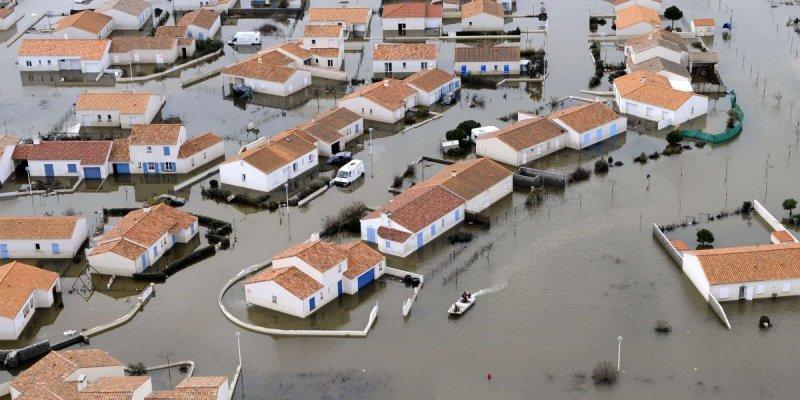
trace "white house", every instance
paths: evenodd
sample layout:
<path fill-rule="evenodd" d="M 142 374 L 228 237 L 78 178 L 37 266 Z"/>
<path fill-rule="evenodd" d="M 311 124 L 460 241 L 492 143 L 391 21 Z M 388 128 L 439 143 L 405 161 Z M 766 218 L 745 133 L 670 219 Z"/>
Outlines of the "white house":
<path fill-rule="evenodd" d="M 375 44 L 373 52 L 373 73 L 390 75 L 394 73 L 412 73 L 436 67 L 436 61 L 438 50 L 436 43 L 383 43 L 381 44 Z"/>
<path fill-rule="evenodd" d="M 702 37 L 709 36 L 714 36 L 715 32 L 716 24 L 714 18 L 699 18 L 697 19 L 693 19 L 690 23 L 690 27 L 691 31 Z"/>
<path fill-rule="evenodd" d="M 300 130 L 317 139 L 319 155 L 326 156 L 331 156 L 345 149 L 348 142 L 360 136 L 363 132 L 363 118 L 355 113 L 345 108 L 340 107 L 322 112 L 309 121 L 297 127 Z"/>
<path fill-rule="evenodd" d="M 800 295 L 800 265 L 797 261 L 800 257 L 800 243 L 787 242 L 784 243 L 689 251 L 682 251 L 683 258 L 682 269 L 701 291 L 713 294 L 719 302 L 779 297 Z"/>
<path fill-rule="evenodd" d="M 440 185 L 465 201 L 465 211 L 479 213 L 513 192 L 513 172 L 494 161 L 488 158 L 480 158 L 472 159 L 459 161 L 451 165 L 446 166 L 438 173 L 429 179 L 418 184 L 422 186 L 431 186 Z"/>
<path fill-rule="evenodd" d="M 309 23 L 329 23 L 338 25 L 343 27 L 348 34 L 352 32 L 355 36 L 364 37 L 368 30 L 372 13 L 372 9 L 355 7 L 337 8 L 313 7 L 309 9 Z"/>
<path fill-rule="evenodd" d="M 104 39 L 22 39 L 18 52 L 18 64 L 20 71 L 32 72 L 45 71 L 78 71 L 97 74 L 105 70 L 110 64 L 108 53 L 111 41 Z"/>
<path fill-rule="evenodd" d="M 311 51 L 311 64 L 317 66 L 336 70 L 340 70 L 343 62 L 344 48 L 344 31 L 342 27 L 334 24 L 309 24 L 304 27 L 301 48 Z"/>
<path fill-rule="evenodd" d="M 196 41 L 187 37 L 188 27 L 184 26 L 160 26 L 156 28 L 155 37 L 171 37 L 179 39 L 177 44 L 179 56 L 185 58 L 192 57 L 196 51 Z"/>
<path fill-rule="evenodd" d="M 131 276 L 136 273 L 141 273 L 154 264 L 171 248 L 177 243 L 189 243 L 198 233 L 198 218 L 194 216 L 164 204 L 154 206 L 132 211 L 122 217 L 115 227 L 98 238 L 92 248 L 87 251 L 87 261 L 97 273 L 109 275 Z"/>
<path fill-rule="evenodd" d="M 640 6 L 649 8 L 654 10 L 660 13 L 662 6 L 662 2 L 659 0 L 612 0 L 613 7 L 615 12 L 634 6 Z"/>
<path fill-rule="evenodd" d="M 156 391 L 147 397 L 147 400 L 171 400 L 180 399 L 227 400 L 230 396 L 230 392 L 228 378 L 224 376 L 191 376 L 186 378 L 175 386 L 173 390 Z"/>
<path fill-rule="evenodd" d="M 465 208 L 465 201 L 457 195 L 440 185 L 430 186 L 421 186 L 417 185 L 407 189 L 385 204 L 361 219 L 361 239 L 369 242 L 376 243 L 381 252 L 398 256 L 404 257 L 421 248 L 429 242 L 463 221 Z"/>
<path fill-rule="evenodd" d="M 174 64 L 179 56 L 178 38 L 167 37 L 135 36 L 116 36 L 111 39 L 111 45 L 109 49 L 109 56 L 113 65 L 122 65 L 127 66 L 133 64 L 154 64 L 161 66 L 168 64 Z"/>
<path fill-rule="evenodd" d="M 0 187 L 15 170 L 15 165 L 13 159 L 13 153 L 16 145 L 20 142 L 19 138 L 4 134 L 0 135 Z"/>
<path fill-rule="evenodd" d="M 662 58 L 684 66 L 688 66 L 688 49 L 683 38 L 679 34 L 662 30 L 654 30 L 654 31 L 629 39 L 624 44 L 624 52 L 628 67 L 647 61 L 654 58 Z"/>
<path fill-rule="evenodd" d="M 102 398 L 107 399 L 144 400 L 153 392 L 151 377 L 146 375 L 142 376 L 113 376 L 101 377 L 94 382 L 83 387 L 78 387 L 77 400 L 89 400 Z"/>
<path fill-rule="evenodd" d="M 461 6 L 461 31 L 468 31 L 497 32 L 503 31 L 504 23 L 504 10 L 503 5 L 492 0 L 474 0 Z"/>
<path fill-rule="evenodd" d="M 283 97 L 288 96 L 311 85 L 311 73 L 297 68 L 300 64 L 292 57 L 287 56 L 283 51 L 274 49 L 258 53 L 242 61 L 226 67 L 222 71 L 223 82 L 232 88 L 237 85 L 244 85 L 251 88 L 255 92 Z M 306 52 L 310 58 L 310 52 Z"/>
<path fill-rule="evenodd" d="M 643 70 L 663 76 L 668 79 L 671 86 L 676 89 L 689 92 L 693 91 L 691 83 L 692 78 L 687 68 L 682 65 L 660 57 L 656 57 L 640 63 L 631 65 L 627 68 L 628 72 Z"/>
<path fill-rule="evenodd" d="M 55 300 L 55 293 L 61 292 L 60 280 L 56 273 L 14 261 L 0 266 L 0 286 L 4 288 L 0 292 L 0 341 L 11 340 L 17 340 L 34 314 L 36 308 L 42 308 L 51 307 Z"/>
<path fill-rule="evenodd" d="M 91 383 L 95 382 L 102 377 L 125 377 L 125 367 L 122 362 L 112 357 L 105 352 L 97 349 L 87 349 L 85 350 L 66 350 L 52 351 L 39 360 L 34 364 L 14 377 L 9 384 L 12 400 L 24 395 L 25 398 L 46 399 L 52 399 L 52 393 L 46 387 L 56 387 L 69 393 L 73 384 L 75 392 Z"/>
<path fill-rule="evenodd" d="M 224 144 L 221 137 L 211 132 L 206 133 L 194 138 L 188 138 L 185 127 L 179 124 L 145 124 L 134 126 L 130 136 L 125 139 L 118 139 L 114 141 L 110 159 L 113 172 L 117 174 L 164 174 L 187 173 L 218 158 L 224 156 Z"/>
<path fill-rule="evenodd" d="M 419 105 L 429 106 L 439 101 L 445 93 L 453 93 L 460 89 L 461 85 L 461 81 L 460 77 L 446 72 L 438 68 L 431 68 L 416 73 L 404 79 L 403 82 L 416 91 L 416 103 Z"/>
<path fill-rule="evenodd" d="M 102 39 L 107 37 L 114 28 L 112 18 L 106 15 L 92 11 L 87 10 L 61 18 L 57 21 L 53 31 L 57 37 L 65 39 Z"/>
<path fill-rule="evenodd" d="M 106 15 L 112 18 L 115 30 L 141 30 L 145 24 L 152 19 L 153 11 L 149 2 L 142 0 L 109 0 L 99 6 L 95 11 Z"/>
<path fill-rule="evenodd" d="M 363 87 L 345 96 L 339 100 L 339 105 L 363 117 L 364 119 L 387 123 L 396 123 L 404 118 L 406 111 L 416 106 L 416 91 L 398 79 L 386 79 Z"/>
<path fill-rule="evenodd" d="M 76 116 L 83 127 L 119 127 L 123 129 L 130 129 L 135 125 L 149 123 L 153 120 L 165 102 L 165 98 L 161 96 L 147 92 L 95 92 L 85 91 L 79 95 L 75 106 Z"/>
<path fill-rule="evenodd" d="M 385 257 L 362 242 L 356 242 L 343 245 L 321 241 L 317 237 L 313 237 L 306 242 L 292 246 L 273 257 L 272 265 L 245 281 L 245 299 L 249 303 L 299 317 L 304 318 L 334 299 L 345 293 L 354 294 L 362 287 L 372 282 L 383 274 L 385 267 Z"/>
<path fill-rule="evenodd" d="M 507 45 L 490 47 L 485 46 L 471 47 L 466 46 L 456 47 L 454 51 L 454 73 L 464 76 L 469 74 L 480 75 L 516 75 L 520 73 L 520 49 L 519 45 Z"/>
<path fill-rule="evenodd" d="M 74 257 L 88 237 L 88 231 L 86 219 L 82 217 L 60 216 L 1 216 L 0 221 L 0 260 L 19 259 L 69 259 Z"/>
<path fill-rule="evenodd" d="M 666 77 L 643 70 L 639 70 L 617 78 L 613 82 L 614 93 L 617 107 L 622 113 L 657 122 L 659 129 L 669 126 L 674 126 L 703 115 L 707 113 L 708 105 L 708 97 L 701 95 L 674 89 Z"/>
<path fill-rule="evenodd" d="M 476 155 L 486 157 L 512 166 L 520 166 L 557 151 L 567 146 L 567 133 L 565 129 L 549 119 L 542 117 L 536 117 L 515 122 L 497 131 L 485 134 L 476 139 Z"/>
<path fill-rule="evenodd" d="M 627 130 L 627 118 L 619 115 L 607 106 L 599 102 L 592 102 L 585 104 L 579 105 L 558 111 L 547 117 L 567 131 L 567 146 L 573 149 L 579 150 L 593 145 L 614 136 Z"/>
<path fill-rule="evenodd" d="M 242 147 L 236 156 L 220 165 L 220 179 L 223 184 L 242 187 L 263 192 L 269 192 L 314 167 L 318 164 L 318 154 L 317 139 L 298 129 L 292 129 L 273 136 L 260 138 Z"/>
<path fill-rule="evenodd" d="M 661 21 L 658 12 L 651 8 L 638 5 L 632 5 L 632 6 L 616 11 L 616 18 L 614 22 L 616 27 L 616 33 L 618 37 L 629 37 L 641 35 L 649 33 L 656 29 L 660 29 L 661 25 Z"/>
<path fill-rule="evenodd" d="M 222 13 L 226 12 L 238 2 L 234 0 L 173 0 L 174 5 L 173 6 L 175 11 L 185 11 L 202 9 L 206 9 Z"/>
<path fill-rule="evenodd" d="M 15 10 L 14 6 L 8 5 L 0 9 L 0 31 L 6 30 L 11 28 L 12 26 L 16 25 L 18 18 L 14 11 Z"/>
<path fill-rule="evenodd" d="M 178 21 L 177 26 L 187 26 L 187 38 L 202 40 L 215 37 L 221 26 L 221 19 L 219 13 L 206 9 L 199 9 L 187 13 Z"/>
<path fill-rule="evenodd" d="M 403 3 L 384 4 L 381 18 L 382 28 L 383 32 L 394 32 L 399 35 L 403 35 L 408 31 L 423 31 L 427 29 L 441 29 L 443 8 L 441 4 L 434 4 L 423 2 L 407 2 Z"/>
<path fill-rule="evenodd" d="M 71 177 L 87 179 L 105 179 L 109 173 L 109 158 L 112 145 L 110 141 L 76 141 L 72 140 L 60 141 L 40 141 L 36 138 L 33 144 L 21 144 L 17 145 L 12 156 L 15 162 L 26 162 L 31 176 L 48 178 L 61 177 Z"/>

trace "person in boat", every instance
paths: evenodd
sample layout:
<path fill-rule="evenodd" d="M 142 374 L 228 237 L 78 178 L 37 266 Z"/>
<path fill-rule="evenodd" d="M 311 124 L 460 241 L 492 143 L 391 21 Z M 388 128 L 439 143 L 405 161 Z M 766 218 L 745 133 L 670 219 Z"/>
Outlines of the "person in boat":
<path fill-rule="evenodd" d="M 466 291 L 462 293 L 461 298 L 462 302 L 466 303 L 467 302 L 469 301 L 469 295 Z"/>
<path fill-rule="evenodd" d="M 454 307 L 454 312 L 458 313 L 459 311 L 460 313 L 460 308 L 456 305 Z"/>

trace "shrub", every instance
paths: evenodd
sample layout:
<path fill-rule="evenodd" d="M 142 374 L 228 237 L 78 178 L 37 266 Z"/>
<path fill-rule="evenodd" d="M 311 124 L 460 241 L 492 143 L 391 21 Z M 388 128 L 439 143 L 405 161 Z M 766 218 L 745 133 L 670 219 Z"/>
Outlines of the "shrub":
<path fill-rule="evenodd" d="M 429 107 L 420 105 L 419 105 L 414 109 L 415 117 L 419 118 L 423 118 L 429 115 Z"/>
<path fill-rule="evenodd" d="M 568 182 L 576 182 L 585 180 L 589 178 L 591 174 L 589 171 L 579 166 L 568 175 Z"/>
<path fill-rule="evenodd" d="M 212 188 L 219 188 L 219 182 L 215 179 L 213 179 L 209 181 L 209 186 Z"/>
<path fill-rule="evenodd" d="M 741 208 L 741 212 L 745 213 L 749 212 L 753 210 L 753 207 L 752 202 L 748 201 L 744 201 Z"/>
<path fill-rule="evenodd" d="M 403 174 L 404 177 L 411 177 L 415 176 L 416 173 L 415 164 L 412 163 L 407 166 L 406 169 Z"/>
<path fill-rule="evenodd" d="M 279 8 L 287 8 L 289 3 L 288 2 L 287 0 L 281 0 L 279 3 Z"/>
<path fill-rule="evenodd" d="M 271 35 L 275 33 L 279 30 L 279 28 L 273 24 L 269 23 L 263 23 L 257 30 L 263 35 L 267 36 Z"/>
<path fill-rule="evenodd" d="M 707 229 L 701 229 L 697 231 L 696 236 L 697 242 L 701 245 L 705 246 L 709 245 L 714 242 L 715 239 L 713 233 Z"/>
<path fill-rule="evenodd" d="M 596 32 L 598 28 L 598 24 L 594 23 L 591 23 L 589 26 L 590 33 L 591 32 Z"/>
<path fill-rule="evenodd" d="M 126 366 L 125 371 L 128 375 L 133 376 L 142 376 L 147 375 L 147 369 L 143 362 L 138 362 L 136 363 L 130 363 Z"/>
<path fill-rule="evenodd" d="M 673 6 L 668 7 L 664 12 L 664 17 L 670 20 L 671 20 L 671 26 L 674 26 L 674 21 L 681 19 L 683 16 L 683 12 L 677 7 L 673 5 Z"/>
<path fill-rule="evenodd" d="M 612 72 L 611 72 L 608 77 L 608 82 L 611 83 L 617 78 L 627 74 L 626 73 L 625 70 L 617 70 Z"/>
<path fill-rule="evenodd" d="M 790 220 L 793 216 L 793 211 L 797 206 L 797 200 L 796 200 L 792 198 L 788 198 L 783 201 L 782 206 L 783 209 L 788 211 L 789 213 Z"/>
<path fill-rule="evenodd" d="M 275 14 L 269 17 L 271 19 L 276 22 L 283 24 L 281 25 L 286 25 L 290 22 L 290 18 L 285 14 Z"/>
<path fill-rule="evenodd" d="M 367 211 L 366 205 L 362 202 L 356 202 L 340 210 L 336 216 L 325 216 L 322 220 L 323 229 L 320 234 L 322 236 L 327 236 L 342 230 L 350 232 L 360 232 L 360 220 Z"/>
<path fill-rule="evenodd" d="M 196 54 L 199 56 L 209 54 L 221 49 L 225 45 L 222 41 L 209 38 L 204 40 L 200 40 L 196 41 Z"/>
<path fill-rule="evenodd" d="M 725 32 L 724 30 L 721 36 L 724 41 L 729 41 L 731 36 L 730 31 L 725 30 Z"/>
<path fill-rule="evenodd" d="M 601 84 L 601 78 L 595 75 L 591 77 L 589 83 L 588 82 L 588 87 L 591 89 L 595 88 Z"/>
<path fill-rule="evenodd" d="M 609 171 L 609 164 L 606 160 L 602 159 L 599 160 L 595 162 L 594 169 L 595 173 L 605 173 Z"/>
<path fill-rule="evenodd" d="M 672 330 L 672 328 L 668 321 L 664 320 L 657 320 L 654 327 L 655 332 L 662 334 L 669 334 Z"/>
<path fill-rule="evenodd" d="M 402 187 L 403 183 L 403 176 L 399 175 L 395 175 L 391 186 L 393 188 L 398 188 Z"/>
<path fill-rule="evenodd" d="M 78 215 L 78 214 L 77 210 L 73 207 L 67 207 L 62 213 L 63 216 L 74 216 Z"/>
<path fill-rule="evenodd" d="M 669 144 L 673 146 L 679 144 L 683 139 L 683 137 L 676 131 L 672 131 L 667 134 L 666 139 Z"/>
<path fill-rule="evenodd" d="M 703 49 L 703 47 L 702 43 L 698 42 L 694 42 L 690 45 L 694 48 L 697 49 Z"/>
<path fill-rule="evenodd" d="M 447 140 L 454 140 L 465 141 L 470 139 L 472 129 L 477 128 L 481 126 L 481 124 L 473 120 L 467 120 L 458 124 L 458 126 L 454 129 L 446 132 L 445 136 Z"/>
<path fill-rule="evenodd" d="M 656 160 L 660 158 L 660 154 L 658 152 L 654 152 L 649 155 L 648 156 L 649 159 Z"/>
<path fill-rule="evenodd" d="M 647 155 L 645 152 L 641 152 L 640 155 L 635 158 L 634 157 L 634 162 L 640 163 L 643 164 L 647 163 Z"/>
<path fill-rule="evenodd" d="M 598 362 L 593 370 L 591 377 L 595 384 L 603 384 L 612 385 L 616 383 L 618 376 L 618 372 L 619 372 L 613 362 L 606 361 L 602 362 Z"/>
<path fill-rule="evenodd" d="M 734 109 L 730 109 L 732 110 L 728 110 L 728 118 L 726 126 L 727 126 L 727 129 L 731 129 L 737 124 L 739 120 L 739 116 L 738 115 Z"/>

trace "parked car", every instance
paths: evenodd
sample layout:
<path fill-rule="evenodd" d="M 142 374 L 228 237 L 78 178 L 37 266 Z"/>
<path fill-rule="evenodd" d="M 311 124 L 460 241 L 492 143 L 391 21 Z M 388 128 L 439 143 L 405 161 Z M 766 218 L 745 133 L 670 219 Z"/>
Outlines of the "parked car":
<path fill-rule="evenodd" d="M 329 165 L 344 165 L 352 160 L 352 156 L 351 152 L 344 151 L 335 154 L 325 162 Z"/>
<path fill-rule="evenodd" d="M 249 31 L 243 32 L 237 32 L 232 39 L 226 43 L 231 46 L 244 45 L 261 45 L 261 36 L 259 32 Z"/>
<path fill-rule="evenodd" d="M 357 159 L 353 159 L 339 169 L 336 176 L 332 181 L 333 184 L 338 185 L 346 186 L 350 184 L 359 178 L 364 174 L 365 169 L 363 161 Z"/>

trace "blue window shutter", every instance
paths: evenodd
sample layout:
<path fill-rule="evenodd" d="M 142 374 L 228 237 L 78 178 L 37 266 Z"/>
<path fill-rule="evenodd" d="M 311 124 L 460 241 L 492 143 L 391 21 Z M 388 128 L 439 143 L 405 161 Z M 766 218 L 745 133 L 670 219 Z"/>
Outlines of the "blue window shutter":
<path fill-rule="evenodd" d="M 455 219 L 457 222 L 460 218 L 460 210 L 455 210 Z"/>
<path fill-rule="evenodd" d="M 52 253 L 55 254 L 60 254 L 60 247 L 58 243 L 52 243 Z"/>
<path fill-rule="evenodd" d="M 163 150 L 164 155 L 169 156 L 170 154 L 170 148 L 169 146 L 165 146 L 164 145 Z"/>
<path fill-rule="evenodd" d="M 77 172 L 77 168 L 76 164 L 68 164 L 68 172 L 71 173 L 75 173 Z"/>

